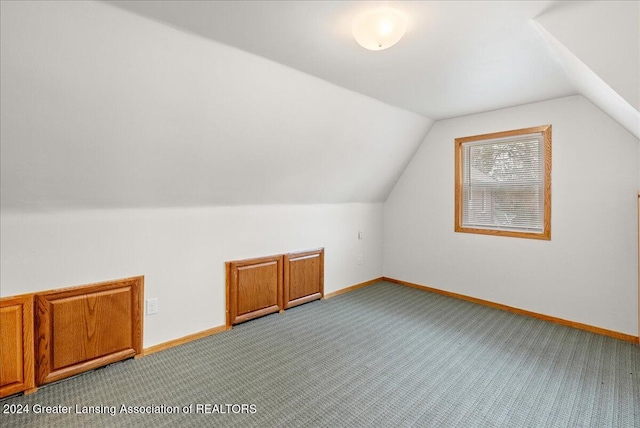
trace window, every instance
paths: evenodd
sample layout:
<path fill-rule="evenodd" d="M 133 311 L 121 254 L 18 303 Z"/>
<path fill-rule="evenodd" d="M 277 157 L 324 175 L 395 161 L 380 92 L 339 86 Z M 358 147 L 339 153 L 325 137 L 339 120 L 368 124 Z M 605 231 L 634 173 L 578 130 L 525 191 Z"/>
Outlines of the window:
<path fill-rule="evenodd" d="M 455 232 L 462 232 L 550 240 L 551 233 L 551 125 L 455 139 Z"/>

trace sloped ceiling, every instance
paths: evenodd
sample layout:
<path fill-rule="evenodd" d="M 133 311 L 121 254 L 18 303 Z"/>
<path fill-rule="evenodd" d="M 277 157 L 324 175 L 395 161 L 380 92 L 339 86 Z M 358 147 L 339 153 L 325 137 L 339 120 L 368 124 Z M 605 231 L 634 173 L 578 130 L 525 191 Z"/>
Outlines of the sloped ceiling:
<path fill-rule="evenodd" d="M 144 207 L 181 207 L 218 205 L 383 202 L 430 127 L 432 120 L 340 87 L 260 57 L 152 21 L 99 2 L 1 2 L 1 194 L 3 210 L 43 210 Z"/>
<path fill-rule="evenodd" d="M 626 2 L 582 2 L 562 3 L 550 8 L 536 18 L 534 24 L 542 36 L 548 43 L 552 53 L 562 65 L 567 75 L 580 93 L 632 133 L 636 138 L 640 139 L 640 67 L 640 2 L 628 1 Z"/>
<path fill-rule="evenodd" d="M 57 209 L 298 203 L 383 202 L 435 120 L 581 93 L 637 136 L 638 108 L 638 2 L 600 2 L 594 7 L 577 2 L 392 2 L 409 15 L 410 27 L 404 39 L 391 49 L 378 52 L 364 51 L 350 36 L 350 22 L 360 12 L 384 3 L 348 1 L 245 2 L 185 1 L 72 2 L 1 2 L 1 157 L 1 209 Z"/>
<path fill-rule="evenodd" d="M 405 1 L 383 2 L 333 1 L 269 1 L 247 2 L 219 1 L 155 1 L 111 2 L 133 12 L 273 60 L 385 102 L 436 120 L 481 112 L 575 94 L 584 95 L 638 137 L 640 124 L 640 1 Z M 409 16 L 409 29 L 402 41 L 388 51 L 370 52 L 358 47 L 351 34 L 351 23 L 358 13 L 390 4 Z M 611 95 L 603 96 L 602 84 L 610 88 Z"/>
<path fill-rule="evenodd" d="M 640 112 L 640 2 L 636 1 L 613 2 L 595 1 L 584 1 L 580 2 L 567 2 L 555 4 L 534 19 L 541 25 L 556 39 L 635 109 Z"/>
<path fill-rule="evenodd" d="M 553 3 L 546 1 L 493 2 L 473 1 L 362 2 L 358 1 L 269 1 L 246 2 L 225 1 L 160 1 L 112 2 L 117 6 L 187 31 L 240 48 L 388 103 L 436 120 L 506 107 L 574 94 L 574 89 L 557 62 L 548 53 L 546 46 L 529 22 Z M 392 49 L 375 52 L 365 50 L 356 43 L 351 33 L 351 24 L 359 13 L 380 7 L 386 3 L 406 13 L 409 19 L 407 35 Z"/>

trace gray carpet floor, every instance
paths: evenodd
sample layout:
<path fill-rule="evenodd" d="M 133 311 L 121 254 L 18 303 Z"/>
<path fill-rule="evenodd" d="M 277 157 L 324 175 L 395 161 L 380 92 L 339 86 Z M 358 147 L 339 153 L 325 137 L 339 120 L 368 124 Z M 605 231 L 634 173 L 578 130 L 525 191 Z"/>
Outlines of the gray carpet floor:
<path fill-rule="evenodd" d="M 640 427 L 640 347 L 634 344 L 431 293 L 382 282 L 326 300 L 317 301 L 239 325 L 228 331 L 139 359 L 121 362 L 41 388 L 33 395 L 11 397 L 0 402 L 3 411 L 29 404 L 29 414 L 0 414 L 1 427 L 53 426 L 60 427 L 326 427 Z M 114 408 L 115 414 L 76 414 L 76 406 L 106 409 Z M 68 406 L 72 414 L 35 414 L 46 406 Z M 154 406 L 163 413 L 134 413 L 137 407 Z M 178 413 L 168 413 L 166 408 L 176 406 Z M 132 408 L 121 413 L 122 405 Z"/>

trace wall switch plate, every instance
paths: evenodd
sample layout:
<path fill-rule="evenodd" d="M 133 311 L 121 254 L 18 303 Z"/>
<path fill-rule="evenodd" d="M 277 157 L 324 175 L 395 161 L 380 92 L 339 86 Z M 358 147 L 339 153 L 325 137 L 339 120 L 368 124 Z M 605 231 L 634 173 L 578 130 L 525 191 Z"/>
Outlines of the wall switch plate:
<path fill-rule="evenodd" d="M 157 298 L 153 298 L 151 299 L 147 299 L 146 304 L 146 314 L 149 315 L 156 314 L 158 311 L 158 300 Z"/>

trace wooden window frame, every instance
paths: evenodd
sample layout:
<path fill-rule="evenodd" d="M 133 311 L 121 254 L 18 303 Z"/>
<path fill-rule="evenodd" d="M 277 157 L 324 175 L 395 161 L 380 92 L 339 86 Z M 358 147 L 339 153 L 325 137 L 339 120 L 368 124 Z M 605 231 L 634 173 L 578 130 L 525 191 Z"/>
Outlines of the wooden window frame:
<path fill-rule="evenodd" d="M 455 213 L 454 228 L 455 232 L 500 236 L 545 240 L 551 240 L 551 177 L 552 125 L 547 125 L 540 126 L 460 138 L 455 138 Z M 464 227 L 462 223 L 463 203 L 462 179 L 463 167 L 463 147 L 465 143 L 531 134 L 542 133 L 544 143 L 544 186 L 543 229 L 542 233 L 504 230 L 485 228 Z"/>

